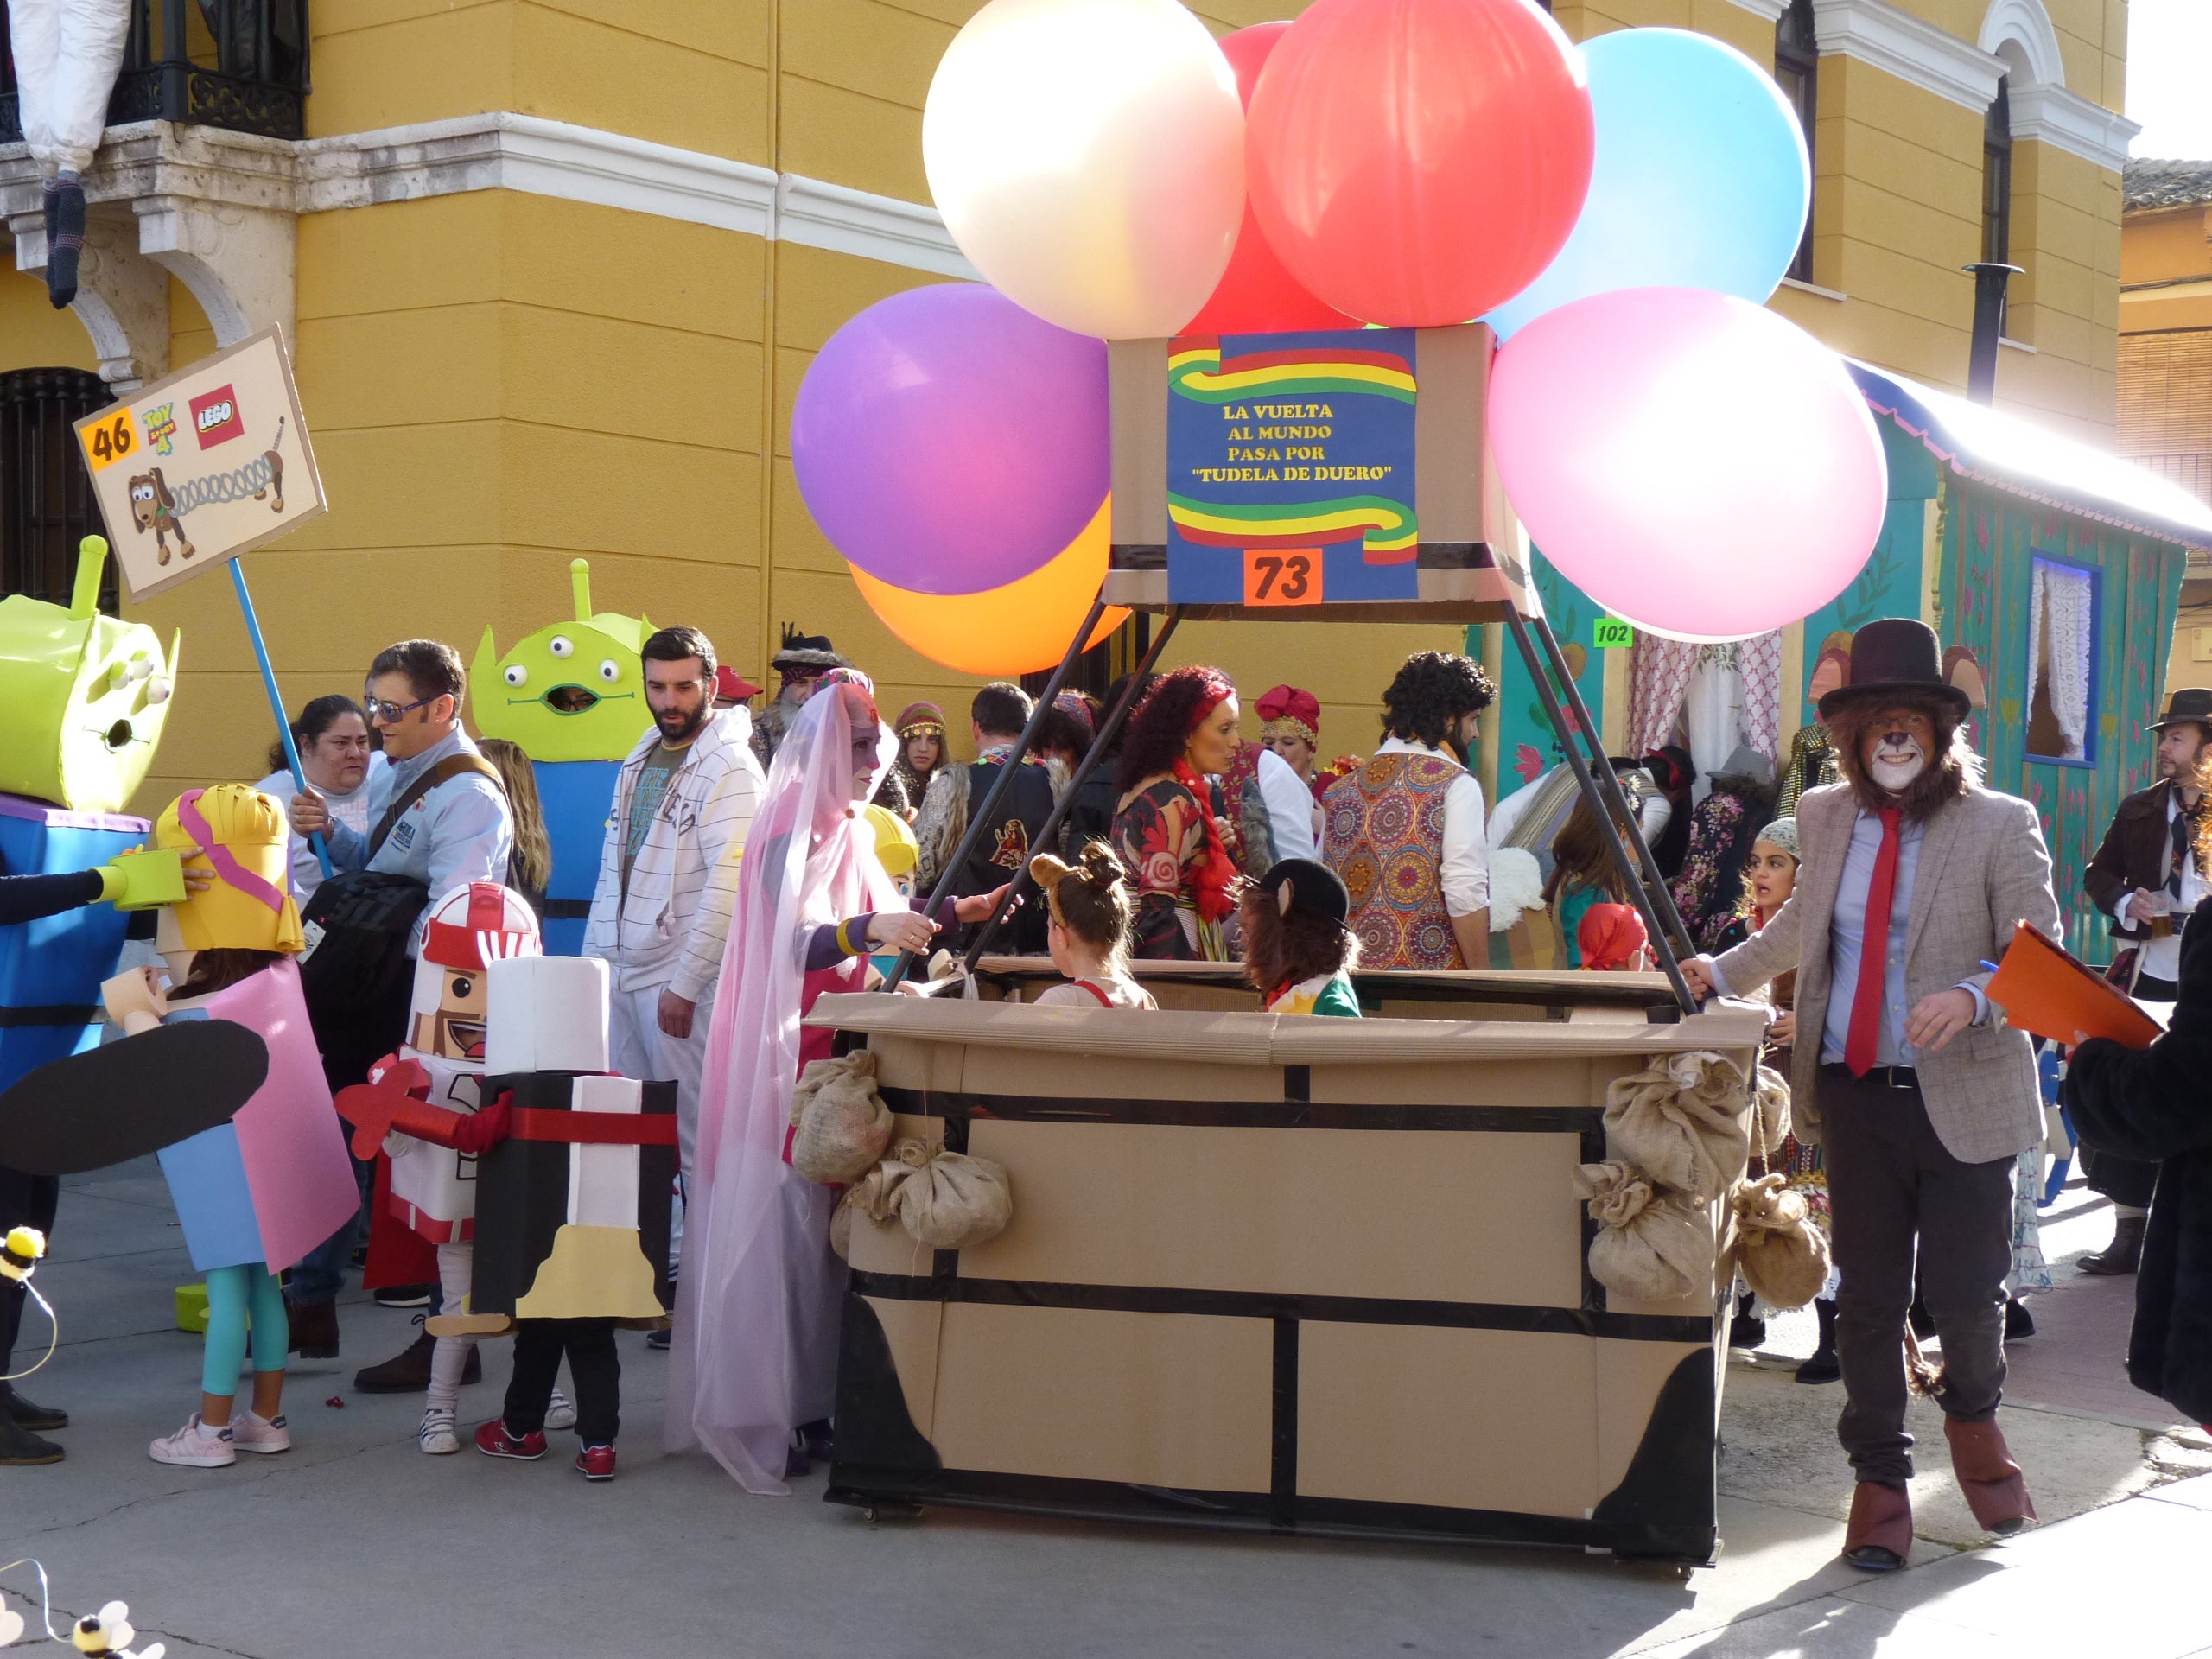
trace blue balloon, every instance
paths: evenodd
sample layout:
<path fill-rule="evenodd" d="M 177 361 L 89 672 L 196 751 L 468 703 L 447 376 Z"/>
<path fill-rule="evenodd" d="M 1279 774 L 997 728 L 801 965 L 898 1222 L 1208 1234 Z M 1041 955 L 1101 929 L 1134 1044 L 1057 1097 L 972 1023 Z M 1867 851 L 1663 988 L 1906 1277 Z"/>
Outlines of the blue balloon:
<path fill-rule="evenodd" d="M 1810 201 L 1810 161 L 1796 113 L 1770 76 L 1744 54 L 1709 36 L 1674 29 L 1639 28 L 1609 32 L 1583 44 L 1597 130 L 1593 174 L 1581 215 L 1560 251 L 1533 283 L 1484 318 L 1503 340 L 1541 314 L 1595 294 L 1631 288 L 1686 287 L 1714 290 L 1763 303 L 1779 284 L 1799 246 Z"/>

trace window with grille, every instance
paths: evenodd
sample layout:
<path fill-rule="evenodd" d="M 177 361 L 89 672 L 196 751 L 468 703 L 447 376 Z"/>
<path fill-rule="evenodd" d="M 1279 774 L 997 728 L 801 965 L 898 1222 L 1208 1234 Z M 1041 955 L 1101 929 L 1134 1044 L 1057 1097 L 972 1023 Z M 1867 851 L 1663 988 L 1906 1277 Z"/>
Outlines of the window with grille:
<path fill-rule="evenodd" d="M 112 401 L 108 389 L 97 374 L 71 368 L 35 368 L 0 373 L 0 594 L 22 594 L 65 606 L 70 600 L 79 543 L 84 536 L 102 531 L 101 522 L 72 423 Z M 100 606 L 111 613 L 117 608 L 116 566 L 111 560 L 103 579 Z"/>
<path fill-rule="evenodd" d="M 1796 113 L 1809 156 L 1815 158 L 1814 180 L 1817 190 L 1816 147 L 1818 51 L 1811 0 L 1792 0 L 1777 22 L 1775 55 L 1775 79 Z M 1809 210 L 1801 242 L 1788 273 L 1791 278 L 1809 283 L 1812 279 L 1813 214 Z"/>

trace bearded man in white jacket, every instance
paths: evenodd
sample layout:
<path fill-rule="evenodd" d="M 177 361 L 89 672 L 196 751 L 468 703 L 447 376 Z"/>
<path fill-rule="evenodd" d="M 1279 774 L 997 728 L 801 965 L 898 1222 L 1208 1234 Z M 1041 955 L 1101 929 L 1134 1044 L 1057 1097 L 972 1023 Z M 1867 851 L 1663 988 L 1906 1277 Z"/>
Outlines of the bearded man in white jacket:
<path fill-rule="evenodd" d="M 608 963 L 612 988 L 611 1061 L 616 1071 L 632 1077 L 677 1081 L 680 1166 L 692 1169 L 707 1029 L 737 889 L 739 856 L 766 786 L 749 741 L 749 715 L 741 706 L 717 711 L 714 700 L 716 663 L 711 642 L 696 628 L 671 627 L 657 632 L 640 647 L 646 700 L 656 723 L 625 760 L 619 775 L 582 953 Z"/>

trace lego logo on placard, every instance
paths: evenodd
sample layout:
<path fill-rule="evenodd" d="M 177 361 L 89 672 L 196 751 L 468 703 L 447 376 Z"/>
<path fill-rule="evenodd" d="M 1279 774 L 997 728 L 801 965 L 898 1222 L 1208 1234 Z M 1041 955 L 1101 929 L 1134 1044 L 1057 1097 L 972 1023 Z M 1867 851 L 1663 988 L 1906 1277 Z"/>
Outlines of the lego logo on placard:
<path fill-rule="evenodd" d="M 202 449 L 208 448 L 241 435 L 245 429 L 232 385 L 226 385 L 211 392 L 192 399 L 189 405 L 194 426 Z"/>

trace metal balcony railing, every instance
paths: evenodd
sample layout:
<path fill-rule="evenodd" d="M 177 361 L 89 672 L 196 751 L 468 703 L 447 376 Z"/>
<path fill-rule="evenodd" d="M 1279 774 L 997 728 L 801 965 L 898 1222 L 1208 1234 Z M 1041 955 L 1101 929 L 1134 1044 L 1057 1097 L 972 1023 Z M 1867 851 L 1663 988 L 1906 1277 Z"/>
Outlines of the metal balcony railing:
<path fill-rule="evenodd" d="M 106 115 L 109 126 L 157 119 L 206 125 L 282 138 L 304 137 L 304 100 L 309 90 L 308 0 L 133 0 L 128 42 Z M 12 52 L 0 49 L 0 143 L 22 141 Z M 7 18 L 0 14 L 0 48 L 7 46 Z"/>
<path fill-rule="evenodd" d="M 2155 473 L 2196 495 L 2201 499 L 2212 505 L 2212 452 L 2133 454 L 2125 459 Z"/>

